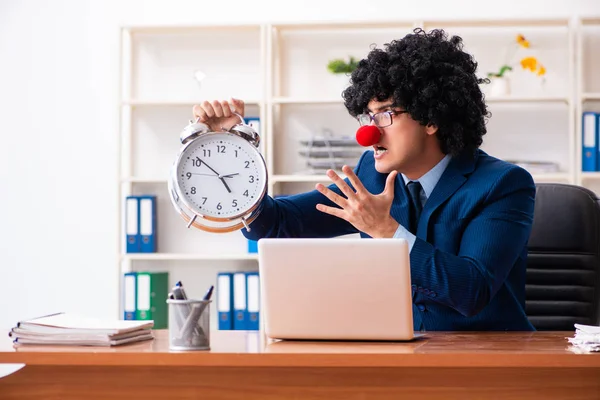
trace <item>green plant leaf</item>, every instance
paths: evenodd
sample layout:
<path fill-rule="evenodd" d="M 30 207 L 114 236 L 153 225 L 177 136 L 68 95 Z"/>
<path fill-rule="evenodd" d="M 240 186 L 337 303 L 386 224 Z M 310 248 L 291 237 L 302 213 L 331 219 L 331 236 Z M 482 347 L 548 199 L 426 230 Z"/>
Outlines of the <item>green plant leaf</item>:
<path fill-rule="evenodd" d="M 503 65 L 497 73 L 495 72 L 491 72 L 486 75 L 489 77 L 503 77 L 504 75 L 507 71 L 511 71 L 513 69 L 511 66 L 507 65 Z"/>
<path fill-rule="evenodd" d="M 501 67 L 499 74 L 499 76 L 503 76 L 506 71 L 512 71 L 513 68 L 507 65 L 505 65 Z"/>
<path fill-rule="evenodd" d="M 327 68 L 330 72 L 335 74 L 346 73 L 352 73 L 356 69 L 358 65 L 358 61 L 350 55 L 348 61 L 339 58 L 337 59 L 330 60 L 327 66 Z"/>

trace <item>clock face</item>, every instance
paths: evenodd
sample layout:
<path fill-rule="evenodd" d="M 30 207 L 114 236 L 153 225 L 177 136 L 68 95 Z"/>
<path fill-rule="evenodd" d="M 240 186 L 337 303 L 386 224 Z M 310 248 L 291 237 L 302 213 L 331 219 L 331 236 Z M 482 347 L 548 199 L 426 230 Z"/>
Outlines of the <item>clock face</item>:
<path fill-rule="evenodd" d="M 190 143 L 182 153 L 176 170 L 178 187 L 185 203 L 193 210 L 202 215 L 218 218 L 235 218 L 248 212 L 260 199 L 265 190 L 267 178 L 263 159 L 253 146 L 245 140 L 234 134 L 224 132 L 222 133 L 204 135 Z"/>

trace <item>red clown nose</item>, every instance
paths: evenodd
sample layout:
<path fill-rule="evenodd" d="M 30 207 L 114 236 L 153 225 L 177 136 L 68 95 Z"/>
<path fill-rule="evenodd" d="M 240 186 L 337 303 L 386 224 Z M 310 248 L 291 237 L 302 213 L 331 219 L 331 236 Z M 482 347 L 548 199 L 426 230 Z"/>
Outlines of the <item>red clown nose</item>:
<path fill-rule="evenodd" d="M 356 133 L 356 141 L 362 146 L 366 147 L 371 146 L 379 142 L 380 136 L 380 131 L 376 126 L 372 125 L 366 125 L 359 128 Z"/>

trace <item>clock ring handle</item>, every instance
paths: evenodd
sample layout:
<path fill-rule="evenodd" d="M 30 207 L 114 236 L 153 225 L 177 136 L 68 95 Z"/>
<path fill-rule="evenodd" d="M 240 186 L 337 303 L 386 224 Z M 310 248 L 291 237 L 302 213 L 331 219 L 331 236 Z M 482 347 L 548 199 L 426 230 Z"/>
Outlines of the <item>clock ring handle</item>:
<path fill-rule="evenodd" d="M 232 133 L 236 134 L 249 142 L 258 148 L 260 141 L 260 136 L 251 126 L 246 124 L 243 117 L 238 113 L 233 111 L 231 112 L 239 117 L 241 122 L 233 126 L 228 130 L 224 127 L 220 127 L 225 131 L 228 131 Z"/>

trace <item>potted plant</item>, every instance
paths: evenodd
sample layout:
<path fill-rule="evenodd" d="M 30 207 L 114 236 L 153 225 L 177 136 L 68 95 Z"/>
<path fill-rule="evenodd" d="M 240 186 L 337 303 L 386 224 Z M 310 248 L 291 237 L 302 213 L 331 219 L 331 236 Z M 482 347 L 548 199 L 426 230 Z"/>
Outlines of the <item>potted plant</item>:
<path fill-rule="evenodd" d="M 507 71 L 512 71 L 512 67 L 508 65 L 502 65 L 499 71 L 495 73 L 491 72 L 487 75 L 490 80 L 491 85 L 490 88 L 490 95 L 493 96 L 510 95 L 510 88 L 509 79 L 506 75 Z"/>
<path fill-rule="evenodd" d="M 354 56 L 350 56 L 346 59 L 340 58 L 336 58 L 329 61 L 327 65 L 328 71 L 336 77 L 337 81 L 335 85 L 336 90 L 344 90 L 349 84 L 349 75 L 356 69 L 358 64 L 358 60 Z"/>
<path fill-rule="evenodd" d="M 353 72 L 357 68 L 358 62 L 355 57 L 349 56 L 348 62 L 344 59 L 340 58 L 333 59 L 329 61 L 327 67 L 330 72 L 334 74 L 349 74 Z"/>
<path fill-rule="evenodd" d="M 514 69 L 515 64 L 515 54 L 521 49 L 530 49 L 530 42 L 522 35 L 520 34 L 516 36 L 516 41 L 509 49 L 507 60 L 504 64 L 502 64 L 497 72 L 490 72 L 486 75 L 490 80 L 491 84 L 490 89 L 490 96 L 503 96 L 510 95 L 510 84 L 508 76 L 508 73 Z M 543 78 L 546 72 L 545 66 L 541 64 L 535 56 L 524 56 L 519 62 L 522 68 L 530 71 Z"/>

